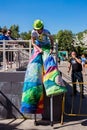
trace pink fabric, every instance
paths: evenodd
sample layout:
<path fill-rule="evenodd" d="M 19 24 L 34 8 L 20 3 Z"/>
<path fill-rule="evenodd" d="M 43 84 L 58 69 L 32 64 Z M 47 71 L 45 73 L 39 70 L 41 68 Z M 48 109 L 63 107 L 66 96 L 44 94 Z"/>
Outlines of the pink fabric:
<path fill-rule="evenodd" d="M 34 48 L 34 53 L 33 54 L 29 60 L 29 62 L 33 62 L 32 61 L 39 53 L 41 53 L 35 46 Z"/>

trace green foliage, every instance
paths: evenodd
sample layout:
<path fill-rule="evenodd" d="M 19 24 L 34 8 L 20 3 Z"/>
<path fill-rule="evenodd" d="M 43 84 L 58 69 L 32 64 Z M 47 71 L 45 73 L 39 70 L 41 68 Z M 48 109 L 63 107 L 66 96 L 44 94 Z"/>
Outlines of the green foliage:
<path fill-rule="evenodd" d="M 27 40 L 31 39 L 31 31 L 27 32 L 29 33 L 25 32 L 22 32 L 20 35 L 20 36 L 23 40 Z"/>
<path fill-rule="evenodd" d="M 83 32 L 80 32 L 76 35 L 78 35 L 78 39 L 81 40 L 83 37 Z"/>
<path fill-rule="evenodd" d="M 14 37 L 16 39 L 20 37 L 19 30 L 19 26 L 17 25 L 12 25 L 10 28 L 10 29 L 12 32 L 12 37 Z"/>
<path fill-rule="evenodd" d="M 87 35 L 87 30 L 82 31 L 84 32 L 80 32 L 75 35 L 77 35 L 79 40 L 82 40 L 83 38 L 83 34 L 86 33 Z"/>
<path fill-rule="evenodd" d="M 57 35 L 56 38 L 57 36 L 58 42 L 58 48 L 61 52 L 63 50 L 70 51 L 72 48 L 73 35 L 72 31 L 64 30 L 65 31 L 61 30 L 60 30 Z"/>
<path fill-rule="evenodd" d="M 80 56 L 83 54 L 84 50 L 84 48 L 80 46 L 77 46 L 76 49 L 77 54 Z"/>
<path fill-rule="evenodd" d="M 30 40 L 31 38 L 31 32 L 30 30 L 27 34 L 27 32 L 23 32 L 20 34 L 20 38 L 22 38 L 24 40 Z M 23 47 L 28 47 L 29 45 L 29 43 L 27 43 L 23 45 L 25 46 Z"/>
<path fill-rule="evenodd" d="M 56 42 L 56 35 L 54 34 L 52 35 L 55 42 Z"/>
<path fill-rule="evenodd" d="M 85 30 L 82 32 L 87 34 L 87 30 Z"/>

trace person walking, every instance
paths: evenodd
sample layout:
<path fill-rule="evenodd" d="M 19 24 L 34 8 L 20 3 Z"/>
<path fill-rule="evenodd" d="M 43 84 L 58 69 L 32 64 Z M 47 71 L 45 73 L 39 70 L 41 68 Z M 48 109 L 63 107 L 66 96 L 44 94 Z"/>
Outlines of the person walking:
<path fill-rule="evenodd" d="M 87 73 L 86 72 L 85 69 L 85 65 L 87 60 L 84 54 L 82 54 L 81 57 L 82 64 L 83 74 Z"/>
<path fill-rule="evenodd" d="M 60 77 L 60 74 L 58 70 L 57 64 L 56 64 L 54 59 L 52 55 L 53 49 L 53 42 L 54 44 L 53 38 L 51 34 L 48 30 L 44 28 L 44 24 L 42 20 L 37 19 L 37 20 L 34 21 L 33 28 L 31 35 L 31 39 L 33 47 L 34 48 L 32 54 L 31 59 L 30 57 L 26 72 L 24 81 L 22 97 L 21 106 L 21 112 L 26 113 L 42 113 L 43 111 L 44 105 L 43 100 L 44 102 L 43 84 L 44 85 L 45 91 L 47 96 L 55 95 L 66 92 L 66 88 L 63 83 Z"/>
<path fill-rule="evenodd" d="M 76 85 L 76 83 L 77 79 L 79 83 L 82 83 L 83 81 L 82 69 L 82 65 L 81 60 L 78 56 L 77 58 L 77 55 L 75 51 L 71 52 L 71 59 L 69 60 L 68 73 L 70 72 L 72 66 L 71 80 L 72 78 L 73 88 L 73 95 L 76 95 L 77 94 Z M 83 84 L 80 84 L 80 92 L 83 99 L 84 97 L 83 91 L 84 87 Z"/>

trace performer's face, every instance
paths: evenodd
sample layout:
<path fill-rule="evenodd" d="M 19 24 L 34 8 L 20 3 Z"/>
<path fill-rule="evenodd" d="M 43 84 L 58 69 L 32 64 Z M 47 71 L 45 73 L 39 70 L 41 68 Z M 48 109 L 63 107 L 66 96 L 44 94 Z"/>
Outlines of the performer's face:
<path fill-rule="evenodd" d="M 39 33 L 40 35 L 43 31 L 43 29 L 40 29 L 36 31 Z"/>

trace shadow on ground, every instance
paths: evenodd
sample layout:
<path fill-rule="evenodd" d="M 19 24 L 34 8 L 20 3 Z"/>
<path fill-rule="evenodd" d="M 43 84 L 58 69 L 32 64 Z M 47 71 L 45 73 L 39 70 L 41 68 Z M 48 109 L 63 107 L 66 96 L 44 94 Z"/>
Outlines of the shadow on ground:
<path fill-rule="evenodd" d="M 15 128 L 18 126 L 25 121 L 26 120 L 24 120 L 19 123 L 11 124 L 12 123 L 16 120 L 15 119 L 11 121 L 10 122 L 5 124 L 6 123 L 0 123 L 0 130 L 24 130 L 22 129 Z"/>

